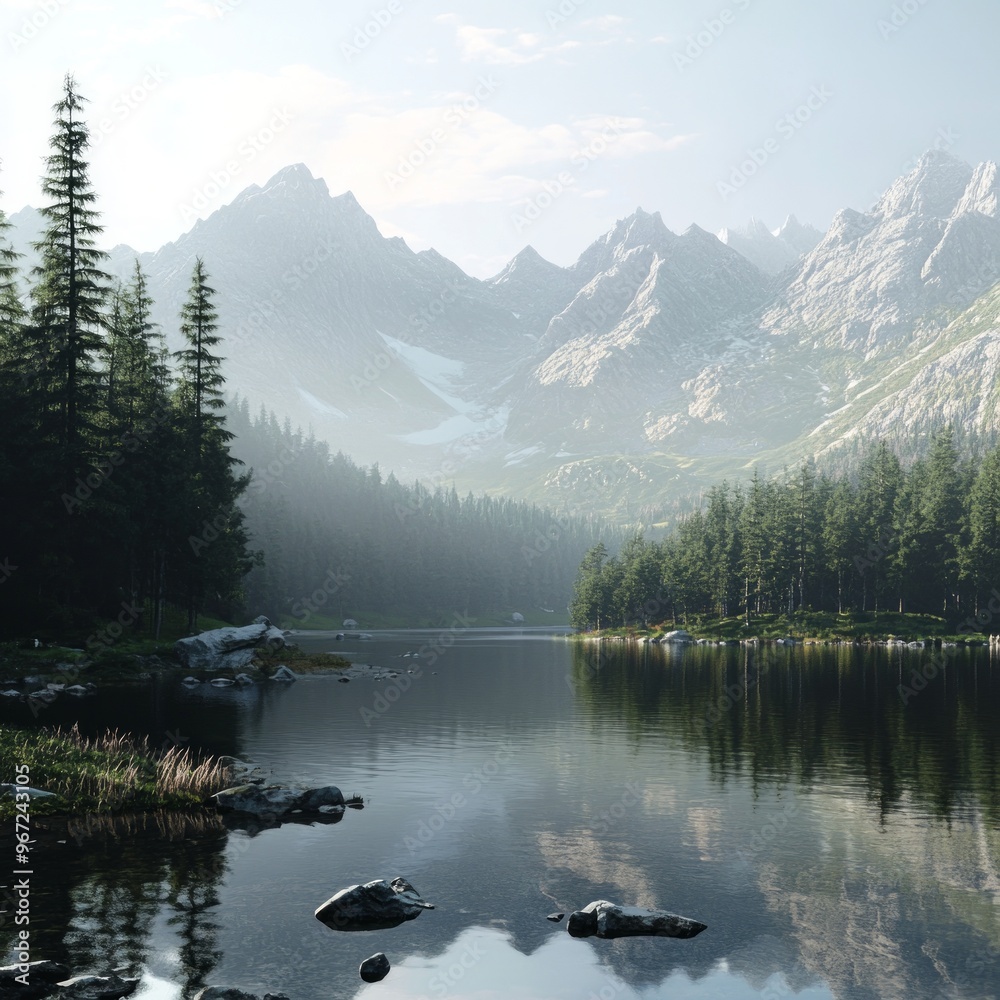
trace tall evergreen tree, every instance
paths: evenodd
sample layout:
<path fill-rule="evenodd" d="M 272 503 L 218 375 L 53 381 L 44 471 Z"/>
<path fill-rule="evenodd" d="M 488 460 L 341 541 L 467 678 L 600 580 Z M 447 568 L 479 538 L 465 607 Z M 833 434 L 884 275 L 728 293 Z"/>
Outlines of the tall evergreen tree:
<path fill-rule="evenodd" d="M 229 441 L 233 435 L 224 429 L 224 417 L 220 414 L 225 405 L 222 389 L 225 381 L 221 371 L 222 357 L 213 352 L 222 341 L 217 332 L 218 313 L 213 300 L 216 290 L 209 285 L 203 259 L 196 260 L 188 296 L 181 312 L 181 331 L 187 345 L 173 354 L 179 365 L 180 387 L 178 401 L 193 455 L 199 465 L 204 461 L 206 449 L 211 441 Z"/>
<path fill-rule="evenodd" d="M 84 474 L 94 450 L 99 387 L 98 360 L 102 347 L 103 310 L 109 278 L 101 267 L 107 255 L 96 247 L 96 238 L 102 232 L 85 154 L 89 144 L 89 130 L 82 117 L 84 99 L 78 94 L 73 76 L 65 76 L 63 97 L 52 107 L 56 117 L 41 190 L 51 200 L 39 210 L 47 226 L 35 249 L 41 254 L 41 262 L 35 270 L 36 283 L 33 290 L 32 324 L 46 346 L 49 364 L 47 389 L 56 412 L 54 428 L 64 486 L 69 493 L 76 478 Z"/>
<path fill-rule="evenodd" d="M 1000 589 L 1000 448 L 996 448 L 986 455 L 979 469 L 970 493 L 969 504 L 969 535 L 964 558 L 965 573 L 972 583 L 973 593 L 973 610 L 978 613 L 994 591 Z"/>
<path fill-rule="evenodd" d="M 188 629 L 192 629 L 209 593 L 222 603 L 239 601 L 241 580 L 253 564 L 253 556 L 245 549 L 249 539 L 244 526 L 244 515 L 236 503 L 249 484 L 251 475 L 234 476 L 233 466 L 239 463 L 231 455 L 226 444 L 235 436 L 225 427 L 222 359 L 214 350 L 222 340 L 216 332 L 218 315 L 202 258 L 196 260 L 188 298 L 181 310 L 182 330 L 187 346 L 174 354 L 179 362 L 180 384 L 175 398 L 180 420 L 179 442 L 190 471 L 185 484 L 182 522 L 185 533 L 184 543 L 176 547 L 173 559 L 181 601 L 188 607 Z"/>

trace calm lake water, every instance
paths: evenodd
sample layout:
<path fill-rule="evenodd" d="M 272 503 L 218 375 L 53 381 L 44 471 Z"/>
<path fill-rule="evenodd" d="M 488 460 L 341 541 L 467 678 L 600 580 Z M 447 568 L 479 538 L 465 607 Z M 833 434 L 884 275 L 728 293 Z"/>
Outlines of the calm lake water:
<path fill-rule="evenodd" d="M 574 642 L 540 631 L 471 631 L 449 636 L 442 656 L 402 657 L 438 639 L 438 633 L 383 632 L 368 643 L 311 638 L 301 644 L 404 670 L 399 682 L 313 678 L 241 691 L 200 687 L 189 693 L 173 682 L 104 693 L 85 703 L 56 703 L 38 723 L 70 724 L 80 711 L 84 730 L 123 723 L 160 743 L 179 742 L 255 760 L 277 780 L 336 785 L 366 800 L 336 823 L 167 830 L 134 827 L 114 837 L 90 824 L 38 833 L 32 888 L 33 957 L 62 960 L 79 972 L 125 967 L 144 978 L 142 997 L 171 1000 L 213 983 L 307 1000 L 333 997 L 744 1000 L 748 998 L 991 998 L 1000 996 L 1000 669 L 986 652 L 759 647 L 668 649 Z M 313 910 L 345 885 L 404 875 L 436 909 L 390 931 L 339 934 L 316 921 Z M 601 898 L 680 913 L 707 922 L 708 930 L 689 942 L 669 939 L 575 940 L 545 917 Z M 361 960 L 383 950 L 394 967 L 383 983 L 366 987 L 357 976 Z M 0 951 L 9 953 L 14 927 L 0 916 Z M 5 722 L 24 709 L 3 705 Z M 6 830 L 0 849 L 13 859 Z"/>

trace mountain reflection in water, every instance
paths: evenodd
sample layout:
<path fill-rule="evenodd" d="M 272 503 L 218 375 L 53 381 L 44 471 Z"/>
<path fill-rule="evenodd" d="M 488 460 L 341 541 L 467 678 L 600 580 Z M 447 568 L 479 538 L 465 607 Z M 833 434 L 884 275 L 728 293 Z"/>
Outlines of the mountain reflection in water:
<path fill-rule="evenodd" d="M 540 633 L 464 632 L 431 670 L 415 666 L 408 689 L 371 717 L 385 683 L 314 678 L 242 692 L 182 688 L 170 681 L 131 691 L 107 690 L 91 704 L 52 707 L 39 722 L 63 725 L 82 709 L 84 730 L 126 718 L 157 743 L 168 731 L 215 752 L 250 756 L 280 780 L 335 784 L 365 797 L 367 807 L 332 825 L 298 823 L 230 830 L 213 823 L 177 830 L 126 825 L 118 836 L 96 826 L 39 833 L 32 911 L 33 957 L 57 959 L 80 973 L 125 965 L 145 981 L 151 998 L 189 997 L 204 983 L 231 985 L 259 994 L 284 991 L 294 1000 L 336 996 L 656 997 L 965 998 L 993 996 L 1000 976 L 1000 689 L 988 651 L 948 650 L 948 667 L 915 697 L 898 691 L 933 651 L 761 647 L 680 649 L 573 642 Z M 338 936 L 313 918 L 313 910 L 339 888 L 356 882 L 402 874 L 437 908 L 392 931 Z M 697 939 L 574 940 L 544 916 L 600 899 L 672 910 L 710 925 Z M 420 644 L 416 633 L 377 633 L 356 658 L 406 669 L 402 653 Z M 365 987 L 356 974 L 360 960 L 382 949 L 394 967 L 382 985 Z M 15 928 L 0 923 L 0 947 L 10 952 Z"/>

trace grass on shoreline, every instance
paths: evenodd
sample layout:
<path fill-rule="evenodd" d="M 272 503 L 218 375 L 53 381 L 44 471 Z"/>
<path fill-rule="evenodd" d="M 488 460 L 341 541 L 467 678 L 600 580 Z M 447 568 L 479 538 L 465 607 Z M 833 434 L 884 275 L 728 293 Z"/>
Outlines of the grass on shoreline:
<path fill-rule="evenodd" d="M 32 798 L 29 809 L 33 815 L 76 814 L 114 814 L 125 810 L 140 811 L 163 809 L 200 808 L 209 796 L 229 785 L 229 769 L 213 758 L 198 760 L 188 748 L 172 747 L 162 752 L 153 750 L 147 740 L 110 731 L 92 740 L 81 735 L 77 726 L 67 731 L 46 729 L 33 731 L 0 726 L 0 783 L 14 783 L 17 765 L 27 765 L 29 786 L 58 794 L 59 799 Z M 0 818 L 15 815 L 15 800 L 8 796 L 0 798 Z"/>
<path fill-rule="evenodd" d="M 649 628 L 632 627 L 604 629 L 589 635 L 609 637 L 658 637 L 674 629 L 686 630 L 697 639 L 721 641 L 752 639 L 772 640 L 791 637 L 801 641 L 846 641 L 875 642 L 898 638 L 907 641 L 980 642 L 988 641 L 988 636 L 980 633 L 958 632 L 945 619 L 929 615 L 903 614 L 892 612 L 856 612 L 841 614 L 830 612 L 796 612 L 790 616 L 781 614 L 752 616 L 749 627 L 743 617 L 718 619 L 692 615 L 687 622 L 665 623 Z"/>
<path fill-rule="evenodd" d="M 296 674 L 323 674 L 352 667 L 351 661 L 330 652 L 309 653 L 297 648 L 276 651 L 263 648 L 256 652 L 254 666 L 265 677 L 271 677 L 279 665 L 285 665 Z M 224 676 L 225 674 L 212 673 L 211 677 Z"/>

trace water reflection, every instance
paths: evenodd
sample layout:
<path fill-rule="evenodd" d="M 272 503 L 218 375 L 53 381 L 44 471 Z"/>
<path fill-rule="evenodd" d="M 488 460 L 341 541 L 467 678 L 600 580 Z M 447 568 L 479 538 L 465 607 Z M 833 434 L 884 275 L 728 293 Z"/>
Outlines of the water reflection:
<path fill-rule="evenodd" d="M 126 827 L 120 842 L 86 829 L 81 843 L 47 841 L 39 856 L 48 872 L 38 907 L 39 951 L 78 968 L 117 948 L 150 983 L 175 983 L 186 997 L 206 981 L 306 1000 L 333 997 L 677 997 L 937 1000 L 995 997 L 1000 959 L 999 685 L 988 655 L 951 651 L 948 668 L 915 697 L 902 698 L 898 690 L 929 653 L 764 647 L 674 650 L 465 635 L 390 708 L 370 718 L 379 684 L 315 679 L 239 697 L 197 696 L 166 686 L 113 707 L 114 693 L 92 711 L 104 717 L 127 712 L 144 735 L 181 731 L 194 746 L 253 758 L 277 776 L 364 794 L 367 807 L 337 824 L 209 825 L 173 841 L 156 830 Z M 346 884 L 405 876 L 437 909 L 383 935 L 335 935 L 313 918 L 313 909 Z M 600 899 L 671 910 L 708 922 L 709 930 L 693 940 L 575 941 L 544 916 Z M 363 652 L 366 662 L 394 665 L 415 639 L 378 636 Z M 394 967 L 384 984 L 364 988 L 356 974 L 361 959 L 384 949 Z M 13 928 L 1 926 L 0 947 L 9 947 Z"/>
<path fill-rule="evenodd" d="M 989 655 L 971 649 L 947 650 L 947 666 L 916 696 L 908 696 L 912 676 L 935 653 L 849 647 L 665 647 L 586 643 L 573 645 L 573 682 L 597 726 L 611 717 L 625 720 L 634 738 L 667 734 L 708 759 L 712 774 L 722 783 L 735 775 L 748 778 L 755 784 L 793 781 L 801 787 L 851 783 L 863 777 L 869 798 L 883 817 L 902 803 L 916 801 L 943 819 L 977 808 L 995 826 L 1000 820 L 1000 677 Z"/>
<path fill-rule="evenodd" d="M 215 944 L 218 926 L 211 916 L 218 903 L 218 888 L 226 873 L 223 851 L 226 843 L 226 831 L 215 817 L 154 814 L 130 817 L 89 817 L 68 821 L 52 819 L 37 821 L 31 884 L 30 930 L 32 955 L 62 962 L 72 970 L 140 976 L 159 964 L 161 957 L 152 944 L 157 924 L 168 911 L 167 927 L 172 928 L 170 975 L 183 997 L 191 997 L 205 982 L 220 956 Z M 16 928 L 0 916 L 0 954 L 12 955 Z"/>
<path fill-rule="evenodd" d="M 651 649 L 591 644 L 573 650 L 573 683 L 597 731 L 622 718 L 635 744 L 671 742 L 706 761 L 711 778 L 724 792 L 711 807 L 688 807 L 689 829 L 705 861 L 739 860 L 733 881 L 756 888 L 779 927 L 784 925 L 804 967 L 830 984 L 837 997 L 994 996 L 1000 976 L 1000 845 L 998 798 L 1000 690 L 989 655 L 961 650 L 948 653 L 948 666 L 915 697 L 907 697 L 907 681 L 932 653 L 820 648 Z M 729 956 L 730 968 L 739 969 L 743 948 Z M 750 810 L 738 802 L 742 789 L 752 793 Z M 667 797 L 666 809 L 678 808 L 677 797 Z"/>

